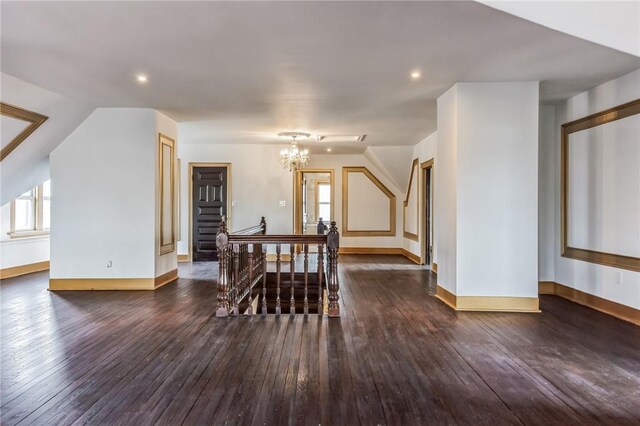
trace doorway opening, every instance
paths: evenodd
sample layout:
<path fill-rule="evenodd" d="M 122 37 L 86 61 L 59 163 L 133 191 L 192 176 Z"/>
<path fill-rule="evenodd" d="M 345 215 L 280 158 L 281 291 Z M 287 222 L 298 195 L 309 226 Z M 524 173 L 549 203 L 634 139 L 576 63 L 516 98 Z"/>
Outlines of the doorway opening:
<path fill-rule="evenodd" d="M 216 235 L 224 218 L 230 228 L 229 208 L 230 198 L 230 170 L 231 166 L 227 163 L 189 163 L 190 188 L 189 195 L 189 242 L 190 260 L 195 261 L 217 261 Z"/>
<path fill-rule="evenodd" d="M 433 225 L 434 221 L 433 206 L 433 190 L 434 186 L 433 159 L 421 163 L 422 194 L 421 195 L 421 215 L 422 229 L 421 260 L 422 264 L 432 267 L 433 262 L 433 244 L 434 238 Z"/>
<path fill-rule="evenodd" d="M 334 169 L 306 169 L 297 171 L 295 177 L 295 188 L 294 233 L 306 235 L 318 234 L 321 229 L 323 224 L 328 228 L 331 222 L 335 220 L 334 207 L 335 194 L 334 181 Z"/>

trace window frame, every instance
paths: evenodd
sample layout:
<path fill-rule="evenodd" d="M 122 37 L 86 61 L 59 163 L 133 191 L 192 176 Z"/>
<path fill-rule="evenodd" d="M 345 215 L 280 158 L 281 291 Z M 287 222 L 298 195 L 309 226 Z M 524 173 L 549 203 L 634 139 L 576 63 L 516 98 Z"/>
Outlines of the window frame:
<path fill-rule="evenodd" d="M 34 192 L 34 206 L 33 208 L 34 228 L 29 230 L 16 230 L 16 201 L 19 197 L 11 201 L 10 212 L 10 230 L 7 234 L 12 238 L 20 238 L 38 236 L 49 235 L 50 231 L 50 228 L 43 228 L 44 216 L 44 212 L 43 208 L 44 204 L 44 183 L 32 189 Z M 51 195 L 47 198 L 51 201 Z"/>
<path fill-rule="evenodd" d="M 316 180 L 315 183 L 315 222 L 318 223 L 319 219 L 319 212 L 320 204 L 329 205 L 330 212 L 332 208 L 332 188 L 330 180 Z M 329 185 L 330 194 L 329 201 L 320 203 L 319 190 L 320 185 Z M 331 218 L 327 219 L 323 217 L 323 222 L 326 224 L 330 223 L 330 222 L 335 219 Z"/>

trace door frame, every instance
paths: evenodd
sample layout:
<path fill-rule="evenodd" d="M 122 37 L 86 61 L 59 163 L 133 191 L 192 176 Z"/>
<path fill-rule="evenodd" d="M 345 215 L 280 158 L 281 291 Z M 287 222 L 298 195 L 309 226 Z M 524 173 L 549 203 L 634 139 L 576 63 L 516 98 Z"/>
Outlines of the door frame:
<path fill-rule="evenodd" d="M 432 158 L 425 161 L 420 164 L 420 180 L 421 184 L 420 199 L 420 214 L 421 244 L 421 264 L 426 264 L 427 252 L 427 242 L 426 233 L 430 231 L 430 238 L 431 246 L 434 247 L 435 213 L 434 205 L 435 201 L 434 192 L 435 186 L 434 159 Z M 430 170 L 431 179 L 430 194 L 431 203 L 430 206 L 431 217 L 430 226 L 431 230 L 425 230 L 426 216 L 426 194 L 425 194 L 427 170 Z M 433 269 L 433 251 L 432 253 L 429 266 Z"/>
<path fill-rule="evenodd" d="M 192 246 L 193 236 L 192 224 L 193 220 L 193 169 L 196 167 L 225 167 L 227 170 L 227 200 L 226 202 L 227 206 L 226 210 L 227 214 L 226 220 L 227 224 L 227 229 L 230 230 L 231 218 L 229 214 L 231 211 L 232 178 L 231 171 L 231 163 L 209 162 L 188 162 L 188 189 L 189 187 L 188 208 L 189 215 L 188 220 L 189 231 L 188 238 L 188 261 L 191 262 L 193 258 L 193 250 Z"/>
<path fill-rule="evenodd" d="M 329 182 L 331 186 L 331 212 L 332 220 L 335 220 L 335 169 L 325 169 L 320 168 L 316 169 L 303 169 L 295 171 L 294 180 L 294 234 L 302 234 L 302 222 L 301 218 L 302 212 L 302 175 L 305 173 L 329 173 L 330 177 Z"/>

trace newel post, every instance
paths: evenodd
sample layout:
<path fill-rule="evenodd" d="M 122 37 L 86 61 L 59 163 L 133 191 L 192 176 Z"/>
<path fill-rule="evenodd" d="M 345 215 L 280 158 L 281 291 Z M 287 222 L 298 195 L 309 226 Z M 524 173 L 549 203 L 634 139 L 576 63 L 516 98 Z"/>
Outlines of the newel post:
<path fill-rule="evenodd" d="M 339 298 L 338 291 L 339 291 L 338 270 L 339 233 L 336 226 L 336 222 L 332 220 L 327 237 L 328 271 L 327 277 L 328 295 L 328 317 L 340 317 L 340 310 L 338 302 Z"/>
<path fill-rule="evenodd" d="M 267 227 L 266 221 L 264 216 L 262 216 L 260 223 L 260 224 L 262 228 L 262 232 L 263 236 L 265 233 L 266 235 Z"/>
<path fill-rule="evenodd" d="M 219 267 L 217 303 L 216 317 L 227 317 L 229 314 L 229 266 L 228 233 L 225 219 L 223 218 L 216 236 L 216 244 L 218 256 Z"/>

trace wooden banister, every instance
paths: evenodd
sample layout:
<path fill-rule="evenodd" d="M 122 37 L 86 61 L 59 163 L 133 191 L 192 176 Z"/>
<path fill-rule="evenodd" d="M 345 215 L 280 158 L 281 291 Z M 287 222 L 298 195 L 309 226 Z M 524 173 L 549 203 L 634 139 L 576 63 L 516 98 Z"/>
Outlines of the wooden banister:
<path fill-rule="evenodd" d="M 254 235 L 245 235 L 231 234 L 229 237 L 229 243 L 248 244 L 256 244 L 260 243 L 265 244 L 290 244 L 288 243 L 297 244 L 322 244 L 326 246 L 328 235 L 304 235 L 272 234 L 262 235 L 258 234 Z"/>
<path fill-rule="evenodd" d="M 256 299 L 262 298 L 260 313 L 265 316 L 270 309 L 278 315 L 282 314 L 282 308 L 288 306 L 290 315 L 300 313 L 309 314 L 309 290 L 310 278 L 309 263 L 310 255 L 317 255 L 317 272 L 311 272 L 311 278 L 316 280 L 318 295 L 317 306 L 319 315 L 323 313 L 323 296 L 325 289 L 329 317 L 340 317 L 338 265 L 339 233 L 333 221 L 327 235 L 302 235 L 266 234 L 266 222 L 263 216 L 260 224 L 231 234 L 228 233 L 226 223 L 222 223 L 216 239 L 219 263 L 218 291 L 216 316 L 221 317 L 240 314 L 239 309 L 246 297 L 250 305 L 244 313 L 251 316 L 256 313 L 252 305 L 254 298 L 253 287 L 262 283 L 262 289 L 257 288 Z M 272 299 L 267 300 L 267 249 L 269 245 L 275 246 L 276 260 L 274 280 L 276 293 L 271 295 Z M 289 245 L 291 256 L 288 274 L 282 274 L 282 244 Z M 301 246 L 303 251 L 303 277 L 296 279 L 296 246 Z M 281 300 L 281 290 L 284 286 L 285 291 L 290 291 L 288 299 Z M 309 252 L 309 246 L 317 246 L 317 254 Z M 296 285 L 300 293 L 296 302 Z"/>
<path fill-rule="evenodd" d="M 252 293 L 254 285 L 261 280 L 264 273 L 262 262 L 266 261 L 266 253 L 263 253 L 263 247 L 261 243 L 252 243 L 250 248 L 248 244 L 234 244 L 232 239 L 237 236 L 250 237 L 256 235 L 263 235 L 266 229 L 266 222 L 263 216 L 259 225 L 251 227 L 229 234 L 226 222 L 223 218 L 216 236 L 216 244 L 218 252 L 219 269 L 218 274 L 218 291 L 216 316 L 225 317 L 229 315 L 239 315 L 239 304 L 247 295 L 251 303 L 252 299 Z M 259 258 L 261 263 L 253 261 Z M 250 306 L 249 311 L 253 313 Z"/>
<path fill-rule="evenodd" d="M 235 236 L 242 235 L 244 236 L 251 235 L 266 234 L 266 224 L 265 217 L 262 217 L 260 223 L 257 225 L 233 232 L 230 234 Z"/>

